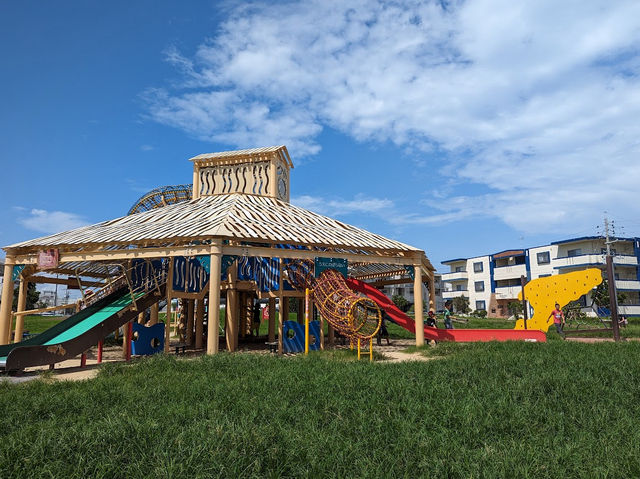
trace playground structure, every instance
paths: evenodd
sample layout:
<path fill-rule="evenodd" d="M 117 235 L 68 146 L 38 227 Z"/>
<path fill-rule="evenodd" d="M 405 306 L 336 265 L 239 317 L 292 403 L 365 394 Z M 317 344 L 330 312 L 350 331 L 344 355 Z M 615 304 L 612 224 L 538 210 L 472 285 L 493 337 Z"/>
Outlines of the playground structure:
<path fill-rule="evenodd" d="M 590 292 L 595 287 L 602 282 L 602 271 L 594 267 L 581 271 L 572 272 L 564 274 L 538 278 L 527 283 L 524 288 L 524 294 L 533 311 L 533 315 L 526 323 L 527 329 L 536 329 L 546 332 L 553 323 L 553 318 L 548 317 L 557 302 L 562 309 L 571 302 Z M 525 329 L 525 319 L 516 320 L 515 330 L 521 330 Z M 522 302 L 522 291 L 517 297 Z"/>
<path fill-rule="evenodd" d="M 410 281 L 417 292 L 427 283 L 430 291 L 429 308 L 434 308 L 433 267 L 422 250 L 289 204 L 291 161 L 285 146 L 199 155 L 193 158 L 193 186 L 183 185 L 159 188 L 142 197 L 127 216 L 7 246 L 0 314 L 0 344 L 9 344 L 14 314 L 10 309 L 14 284 L 19 283 L 18 318 L 24 315 L 28 283 L 60 284 L 79 288 L 84 295 L 88 287 L 101 288 L 112 282 L 136 260 L 160 261 L 166 268 L 166 280 L 158 293 L 135 300 L 136 306 L 124 306 L 126 322 L 144 322 L 145 315 L 157 324 L 160 301 L 167 304 L 167 316 L 172 318 L 172 299 L 180 298 L 184 304 L 182 322 L 186 344 L 215 355 L 221 346 L 232 352 L 238 349 L 238 340 L 247 340 L 251 315 L 250 308 L 257 300 L 268 301 L 269 321 L 267 341 L 276 342 L 276 317 L 289 318 L 289 301 L 298 301 L 298 321 L 302 321 L 304 291 L 294 289 L 282 271 L 286 262 L 301 260 L 313 261 L 319 257 L 348 261 L 350 274 L 358 277 L 376 266 L 390 274 L 399 270 L 414 273 Z M 366 320 L 360 327 L 351 325 L 362 338 L 375 335 L 377 320 Z M 278 321 L 277 350 L 283 354 L 283 321 Z M 417 321 L 422 321 L 422 294 L 416 293 Z M 169 352 L 171 328 L 164 329 L 164 351 Z M 365 317 L 376 318 L 375 305 L 371 302 Z M 424 340 L 420 327 L 416 334 L 416 344 L 421 345 Z M 223 329 L 219 315 L 221 302 L 225 303 Z M 11 355 L 28 345 L 16 342 Z M 116 330 L 115 322 L 100 322 Z M 329 330 L 329 342 L 335 330 L 332 326 Z M 366 298 L 355 302 L 368 305 Z M 322 333 L 318 347 L 324 347 Z M 330 280 L 326 286 L 336 287 Z M 279 303 L 280 315 L 275 313 Z"/>

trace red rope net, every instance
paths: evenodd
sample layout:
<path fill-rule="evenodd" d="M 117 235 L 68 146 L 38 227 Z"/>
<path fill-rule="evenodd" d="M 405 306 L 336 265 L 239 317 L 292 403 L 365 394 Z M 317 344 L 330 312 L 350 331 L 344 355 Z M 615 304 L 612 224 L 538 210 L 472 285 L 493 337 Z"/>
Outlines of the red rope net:
<path fill-rule="evenodd" d="M 295 260 L 285 267 L 288 279 L 294 288 L 301 290 L 308 288 L 312 291 L 313 299 L 320 314 L 338 331 L 349 338 L 367 340 L 375 336 L 380 328 L 382 318 L 380 309 L 376 303 L 368 298 L 359 295 L 347 287 L 342 275 L 333 269 L 326 270 L 316 279 L 313 274 L 313 262 L 305 260 Z"/>

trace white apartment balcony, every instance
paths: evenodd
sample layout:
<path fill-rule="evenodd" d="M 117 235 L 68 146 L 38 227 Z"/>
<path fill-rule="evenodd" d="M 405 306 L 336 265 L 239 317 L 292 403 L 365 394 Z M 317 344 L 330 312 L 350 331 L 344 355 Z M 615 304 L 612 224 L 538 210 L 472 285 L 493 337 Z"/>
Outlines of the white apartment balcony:
<path fill-rule="evenodd" d="M 522 276 L 527 276 L 526 265 L 521 263 L 520 265 L 516 265 L 499 267 L 495 267 L 493 275 L 495 281 L 502 280 L 519 278 Z"/>
<path fill-rule="evenodd" d="M 617 280 L 615 281 L 616 287 L 617 289 L 626 290 L 640 290 L 640 281 L 636 280 Z"/>
<path fill-rule="evenodd" d="M 571 257 L 559 257 L 553 259 L 553 264 L 555 268 L 564 268 L 574 266 L 602 265 L 606 264 L 605 256 L 601 254 L 585 254 Z M 626 255 L 618 255 L 613 257 L 613 261 L 614 265 L 638 266 L 638 260 L 636 256 Z"/>
<path fill-rule="evenodd" d="M 469 291 L 467 290 L 462 290 L 458 291 L 443 291 L 442 294 L 442 298 L 446 300 L 448 299 L 452 299 L 456 297 L 464 296 L 469 297 Z"/>
<path fill-rule="evenodd" d="M 455 272 L 443 273 L 442 276 L 442 282 L 448 282 L 466 280 L 468 279 L 468 272 L 464 271 L 460 272 Z"/>
<path fill-rule="evenodd" d="M 495 290 L 496 299 L 500 300 L 513 299 L 517 299 L 518 295 L 521 290 L 521 286 L 513 286 L 509 287 L 496 287 Z"/>

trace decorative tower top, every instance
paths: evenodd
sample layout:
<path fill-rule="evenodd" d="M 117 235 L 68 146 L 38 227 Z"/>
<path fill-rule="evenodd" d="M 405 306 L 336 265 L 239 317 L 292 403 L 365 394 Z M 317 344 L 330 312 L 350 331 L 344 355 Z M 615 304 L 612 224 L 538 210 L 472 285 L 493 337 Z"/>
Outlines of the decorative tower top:
<path fill-rule="evenodd" d="M 197 155 L 189 160 L 194 162 L 193 183 L 193 199 L 206 196 L 236 193 L 273 197 L 289 203 L 290 196 L 289 183 L 289 172 L 293 165 L 285 145 L 277 146 Z"/>

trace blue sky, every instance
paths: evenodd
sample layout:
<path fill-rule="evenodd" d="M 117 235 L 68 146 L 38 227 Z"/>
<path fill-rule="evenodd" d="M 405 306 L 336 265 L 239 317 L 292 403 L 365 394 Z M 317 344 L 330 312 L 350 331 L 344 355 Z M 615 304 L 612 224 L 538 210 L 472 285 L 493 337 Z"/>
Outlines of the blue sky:
<path fill-rule="evenodd" d="M 206 152 L 286 144 L 295 164 L 291 181 L 293 203 L 424 249 L 438 270 L 446 270 L 439 261 L 538 245 L 565 238 L 595 234 L 606 209 L 625 236 L 640 235 L 640 3 L 633 1 L 520 2 L 491 0 L 469 2 L 367 1 L 344 2 L 320 0 L 263 3 L 63 0 L 58 2 L 0 2 L 0 155 L 4 191 L 0 219 L 0 245 L 4 245 L 124 215 L 139 196 L 157 186 L 191 182 L 190 157 Z"/>

